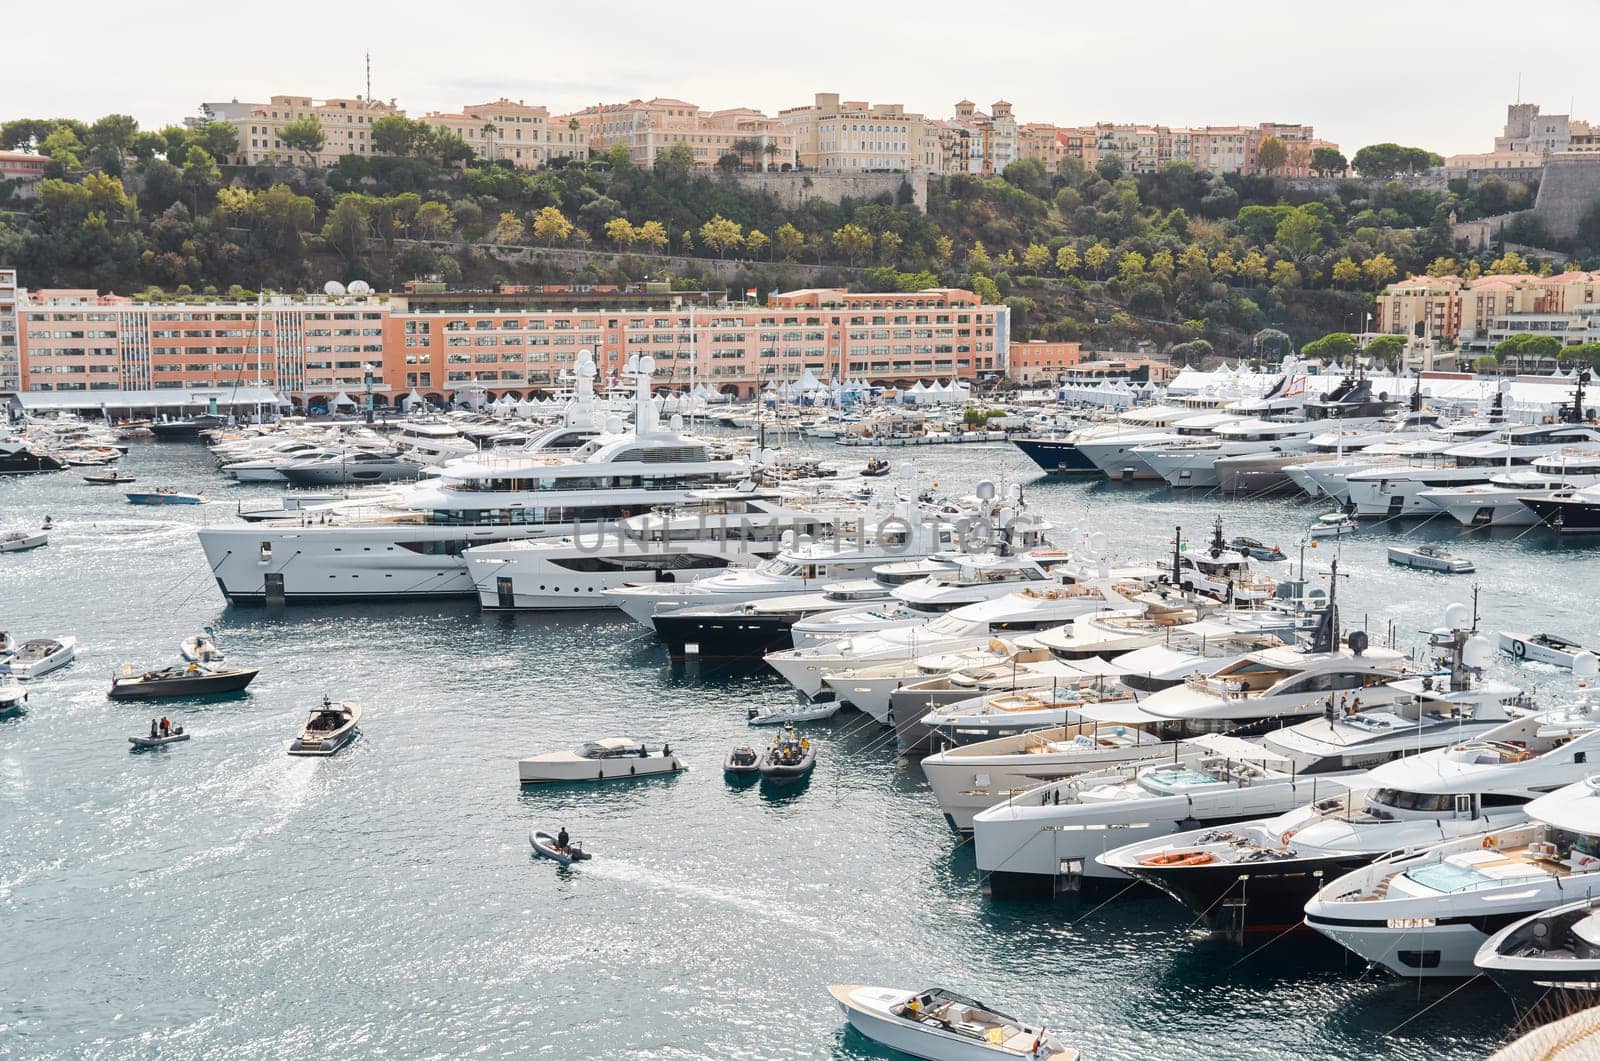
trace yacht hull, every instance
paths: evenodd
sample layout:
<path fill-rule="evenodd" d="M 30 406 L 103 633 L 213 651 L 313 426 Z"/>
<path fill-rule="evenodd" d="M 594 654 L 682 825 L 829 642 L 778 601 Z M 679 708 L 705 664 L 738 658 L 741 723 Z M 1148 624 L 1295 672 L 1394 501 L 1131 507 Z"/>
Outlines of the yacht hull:
<path fill-rule="evenodd" d="M 1588 502 L 1575 498 L 1525 496 L 1520 500 L 1535 514 L 1537 519 L 1564 534 L 1579 534 L 1600 533 L 1600 503 Z"/>
<path fill-rule="evenodd" d="M 1136 879 L 1149 883 L 1187 907 L 1211 932 L 1234 937 L 1260 933 L 1279 933 L 1304 927 L 1304 905 L 1326 881 L 1368 864 L 1377 854 L 1358 853 L 1260 863 L 1217 862 L 1206 866 L 1172 867 L 1129 865 L 1125 872 Z"/>
<path fill-rule="evenodd" d="M 1100 469 L 1079 451 L 1075 443 L 1065 439 L 1016 438 L 1012 440 L 1014 445 L 1047 473 L 1067 475 L 1088 475 L 1099 474 Z"/>
<path fill-rule="evenodd" d="M 794 614 L 776 615 L 701 614 L 679 615 L 670 612 L 652 617 L 657 636 L 666 644 L 669 657 L 675 660 L 689 658 L 724 661 L 739 660 L 757 661 L 770 652 L 782 651 L 792 647 L 791 628 L 798 616 Z"/>

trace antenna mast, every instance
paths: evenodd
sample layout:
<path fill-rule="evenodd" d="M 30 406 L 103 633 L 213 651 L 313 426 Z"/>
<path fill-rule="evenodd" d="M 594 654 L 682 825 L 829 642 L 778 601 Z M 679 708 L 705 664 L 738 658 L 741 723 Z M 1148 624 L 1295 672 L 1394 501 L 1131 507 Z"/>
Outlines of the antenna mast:
<path fill-rule="evenodd" d="M 369 108 L 372 103 L 371 72 L 370 51 L 365 53 L 365 84 L 366 98 Z"/>

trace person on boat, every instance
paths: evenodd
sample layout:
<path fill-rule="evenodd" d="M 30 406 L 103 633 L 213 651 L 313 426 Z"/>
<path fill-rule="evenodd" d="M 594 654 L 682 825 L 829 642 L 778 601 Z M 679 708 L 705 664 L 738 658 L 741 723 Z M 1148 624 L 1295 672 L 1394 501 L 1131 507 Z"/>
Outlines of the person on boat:
<path fill-rule="evenodd" d="M 170 734 L 170 722 L 168 718 L 164 716 L 160 720 L 160 726 L 161 736 L 165 737 Z"/>
<path fill-rule="evenodd" d="M 151 719 L 150 726 L 150 738 L 154 739 L 158 737 L 158 725 L 156 719 Z"/>
<path fill-rule="evenodd" d="M 569 848 L 570 838 L 568 833 L 563 825 L 559 831 L 556 838 L 556 849 L 565 853 Z"/>
<path fill-rule="evenodd" d="M 1361 712 L 1362 707 L 1361 698 L 1356 694 L 1351 703 L 1350 712 L 1352 716 L 1357 715 Z"/>
<path fill-rule="evenodd" d="M 53 529 L 53 521 L 51 515 L 46 515 L 42 525 L 42 529 L 47 531 Z"/>
<path fill-rule="evenodd" d="M 670 744 L 663 744 L 662 756 L 666 757 L 671 755 Z"/>

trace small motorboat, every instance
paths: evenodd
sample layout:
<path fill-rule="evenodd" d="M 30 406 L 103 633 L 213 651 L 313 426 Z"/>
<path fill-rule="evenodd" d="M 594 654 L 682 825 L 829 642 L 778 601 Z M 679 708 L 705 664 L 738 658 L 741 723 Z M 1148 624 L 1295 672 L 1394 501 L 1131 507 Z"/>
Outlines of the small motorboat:
<path fill-rule="evenodd" d="M 130 492 L 125 495 L 129 503 L 136 505 L 197 505 L 206 503 L 205 495 L 180 492 L 164 487 L 150 492 Z"/>
<path fill-rule="evenodd" d="M 144 749 L 164 747 L 171 744 L 188 741 L 190 736 L 181 725 L 176 725 L 167 734 L 160 734 L 154 730 L 148 735 L 129 736 L 128 740 L 135 749 Z"/>
<path fill-rule="evenodd" d="M 747 745 L 730 748 L 724 760 L 724 772 L 729 775 L 741 777 L 758 775 L 762 755 L 753 747 Z"/>
<path fill-rule="evenodd" d="M 198 634 L 184 640 L 180 646 L 180 654 L 184 660 L 197 663 L 222 663 L 226 657 L 216 642 L 213 628 L 207 626 Z"/>
<path fill-rule="evenodd" d="M 627 779 L 677 773 L 688 768 L 671 750 L 670 745 L 663 745 L 660 753 L 654 756 L 643 742 L 629 738 L 609 737 L 587 742 L 575 748 L 536 755 L 519 761 L 519 780 L 524 784 Z"/>
<path fill-rule="evenodd" d="M 0 674 L 0 718 L 9 717 L 21 712 L 28 699 L 28 694 L 24 686 L 14 678 L 7 675 Z"/>
<path fill-rule="evenodd" d="M 310 713 L 308 720 L 301 732 L 290 744 L 287 754 L 299 756 L 326 756 L 334 754 L 353 739 L 363 710 L 359 704 L 347 701 L 336 703 L 324 696 L 321 706 Z"/>
<path fill-rule="evenodd" d="M 117 700 L 150 700 L 207 696 L 237 692 L 246 688 L 258 673 L 258 669 L 242 668 L 227 668 L 219 665 L 190 662 L 186 665 L 173 666 L 135 674 L 131 667 L 124 667 L 122 674 L 114 675 L 108 697 Z"/>
<path fill-rule="evenodd" d="M 815 767 L 816 750 L 809 739 L 799 737 L 792 726 L 787 726 L 761 760 L 759 771 L 765 781 L 793 781 L 807 777 Z"/>
<path fill-rule="evenodd" d="M 1586 655 L 1600 657 L 1600 651 L 1587 648 L 1576 642 L 1553 634 L 1545 633 L 1528 634 L 1514 631 L 1500 631 L 1497 635 L 1498 648 L 1519 661 L 1532 661 L 1546 663 L 1567 669 L 1574 669 L 1580 656 Z"/>
<path fill-rule="evenodd" d="M 780 706 L 748 709 L 747 721 L 751 725 L 781 725 L 790 726 L 796 723 L 826 719 L 836 715 L 842 705 L 842 701 L 835 699 L 791 704 Z"/>
<path fill-rule="evenodd" d="M 1043 1027 L 1027 1024 L 972 999 L 938 987 L 917 991 L 835 983 L 827 990 L 841 1006 L 851 1026 L 869 1039 L 912 1056 L 937 1061 L 975 1061 L 988 1058 L 1014 1058 L 1029 1061 L 1077 1061 L 1079 1052 L 1054 1042 Z"/>
<path fill-rule="evenodd" d="M 46 638 L 32 639 L 22 644 L 0 666 L 0 673 L 8 673 L 21 680 L 37 678 L 69 663 L 75 657 L 76 638 L 68 636 L 57 638 Z"/>
<path fill-rule="evenodd" d="M 1417 546 L 1387 546 L 1388 562 L 1396 565 L 1440 573 L 1473 573 L 1476 566 L 1468 559 L 1454 555 L 1435 545 L 1425 544 Z"/>
<path fill-rule="evenodd" d="M 871 458 L 860 473 L 862 477 L 883 477 L 889 475 L 892 469 L 891 463 L 887 459 L 877 458 Z"/>
<path fill-rule="evenodd" d="M 553 860 L 564 867 L 578 861 L 589 860 L 592 856 L 584 850 L 579 842 L 570 841 L 566 848 L 558 846 L 556 837 L 542 830 L 534 830 L 530 835 L 530 844 L 538 856 Z"/>
<path fill-rule="evenodd" d="M 48 535 L 44 530 L 36 531 L 28 531 L 18 530 L 0 533 L 0 553 L 28 551 L 46 545 L 48 541 Z"/>
<path fill-rule="evenodd" d="M 1232 539 L 1227 547 L 1242 554 L 1251 559 L 1267 562 L 1281 561 L 1285 559 L 1285 555 L 1277 545 L 1269 546 L 1256 539 L 1240 536 Z"/>
<path fill-rule="evenodd" d="M 1354 533 L 1359 527 L 1358 521 L 1340 510 L 1322 515 L 1309 529 L 1308 533 L 1313 537 L 1342 537 Z"/>
<path fill-rule="evenodd" d="M 132 475 L 126 475 L 114 469 L 110 469 L 104 472 L 85 475 L 82 477 L 84 482 L 93 485 L 114 485 L 136 481 L 136 477 Z"/>

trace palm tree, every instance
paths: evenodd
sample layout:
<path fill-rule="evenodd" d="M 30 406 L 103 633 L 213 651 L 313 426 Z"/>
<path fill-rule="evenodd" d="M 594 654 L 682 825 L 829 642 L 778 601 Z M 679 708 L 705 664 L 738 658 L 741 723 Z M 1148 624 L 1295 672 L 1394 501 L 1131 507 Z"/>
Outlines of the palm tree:
<path fill-rule="evenodd" d="M 484 139 L 484 145 L 482 153 L 485 160 L 493 160 L 494 154 L 491 145 L 495 144 L 498 138 L 497 127 L 493 121 L 486 121 L 483 126 L 481 132 Z"/>
<path fill-rule="evenodd" d="M 766 157 L 766 170 L 772 170 L 774 160 L 780 150 L 779 145 L 774 141 L 767 141 L 764 145 L 762 149 Z"/>

